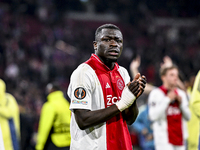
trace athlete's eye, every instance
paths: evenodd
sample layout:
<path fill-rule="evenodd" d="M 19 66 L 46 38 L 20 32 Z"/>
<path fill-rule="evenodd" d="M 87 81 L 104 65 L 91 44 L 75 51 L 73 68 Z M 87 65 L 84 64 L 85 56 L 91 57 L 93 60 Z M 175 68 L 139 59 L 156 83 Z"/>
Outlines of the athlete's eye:
<path fill-rule="evenodd" d="M 104 38 L 103 41 L 108 42 L 111 40 L 107 38 Z"/>
<path fill-rule="evenodd" d="M 122 40 L 118 39 L 116 40 L 118 43 L 122 43 Z"/>

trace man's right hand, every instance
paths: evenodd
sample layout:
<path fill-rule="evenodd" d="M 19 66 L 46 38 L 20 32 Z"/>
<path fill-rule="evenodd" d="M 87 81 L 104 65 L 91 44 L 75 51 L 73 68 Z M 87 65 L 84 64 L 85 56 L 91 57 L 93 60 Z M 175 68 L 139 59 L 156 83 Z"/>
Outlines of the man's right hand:
<path fill-rule="evenodd" d="M 137 73 L 137 74 L 131 83 L 130 81 L 128 85 L 130 91 L 136 96 L 137 99 L 142 93 L 143 93 L 146 86 L 146 77 L 144 76 L 141 77 L 140 73 Z"/>
<path fill-rule="evenodd" d="M 128 86 L 128 88 L 130 91 L 131 92 L 135 95 L 135 97 L 138 95 L 139 91 L 139 80 L 140 74 L 138 73 L 135 77 L 132 82 L 129 82 L 127 86 Z"/>
<path fill-rule="evenodd" d="M 131 106 L 135 100 L 137 98 L 143 93 L 146 83 L 146 79 L 143 75 L 143 77 L 140 76 L 140 73 L 138 73 L 133 80 L 133 81 L 128 83 L 128 86 L 127 84 L 122 92 L 121 99 L 121 100 L 116 103 L 117 106 L 120 111 L 122 111 Z"/>

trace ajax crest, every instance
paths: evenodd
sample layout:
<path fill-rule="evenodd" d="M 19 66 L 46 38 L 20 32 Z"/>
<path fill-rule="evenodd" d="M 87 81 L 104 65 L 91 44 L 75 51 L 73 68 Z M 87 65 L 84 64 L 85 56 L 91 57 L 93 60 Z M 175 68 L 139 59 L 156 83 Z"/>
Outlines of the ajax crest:
<path fill-rule="evenodd" d="M 117 86 L 121 91 L 124 87 L 124 82 L 120 79 L 118 79 L 117 82 Z"/>

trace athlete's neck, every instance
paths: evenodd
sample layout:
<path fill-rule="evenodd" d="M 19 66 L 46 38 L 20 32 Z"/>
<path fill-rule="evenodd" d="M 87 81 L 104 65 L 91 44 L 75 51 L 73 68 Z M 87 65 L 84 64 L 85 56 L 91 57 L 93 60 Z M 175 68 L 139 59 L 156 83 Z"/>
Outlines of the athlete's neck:
<path fill-rule="evenodd" d="M 109 59 L 101 57 L 97 55 L 100 60 L 111 70 L 114 68 L 115 64 L 116 61 Z"/>
<path fill-rule="evenodd" d="M 110 68 L 111 71 L 114 67 L 115 65 L 115 62 L 111 62 L 107 61 L 109 62 L 104 62 L 105 65 L 109 68 Z"/>

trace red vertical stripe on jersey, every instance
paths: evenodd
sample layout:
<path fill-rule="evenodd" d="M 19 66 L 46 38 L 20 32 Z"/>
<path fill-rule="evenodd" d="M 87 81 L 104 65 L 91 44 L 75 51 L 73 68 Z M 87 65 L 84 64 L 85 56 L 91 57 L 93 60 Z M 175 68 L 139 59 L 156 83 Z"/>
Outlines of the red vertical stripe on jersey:
<path fill-rule="evenodd" d="M 177 100 L 173 100 L 175 101 L 171 102 L 167 109 L 167 117 L 168 133 L 168 137 L 169 143 L 174 144 L 172 145 L 176 145 L 178 146 L 183 145 L 183 139 L 182 122 L 182 115 L 181 111 L 179 107 L 179 104 Z M 167 92 L 167 89 L 163 86 L 160 87 L 160 88 L 165 94 L 166 96 Z M 175 93 L 178 94 L 178 93 L 175 89 Z"/>
<path fill-rule="evenodd" d="M 110 70 L 107 66 L 102 63 L 98 57 L 94 54 L 93 54 L 89 60 L 86 63 L 92 67 L 95 71 L 101 84 L 104 96 L 105 108 L 106 108 L 114 104 L 119 100 L 120 100 L 122 91 L 125 85 L 123 79 L 118 71 L 119 66 L 116 62 L 114 69 Z M 106 122 L 107 145 L 107 150 L 132 150 L 132 145 L 130 135 L 127 126 L 126 122 L 123 118 L 121 113 Z"/>

